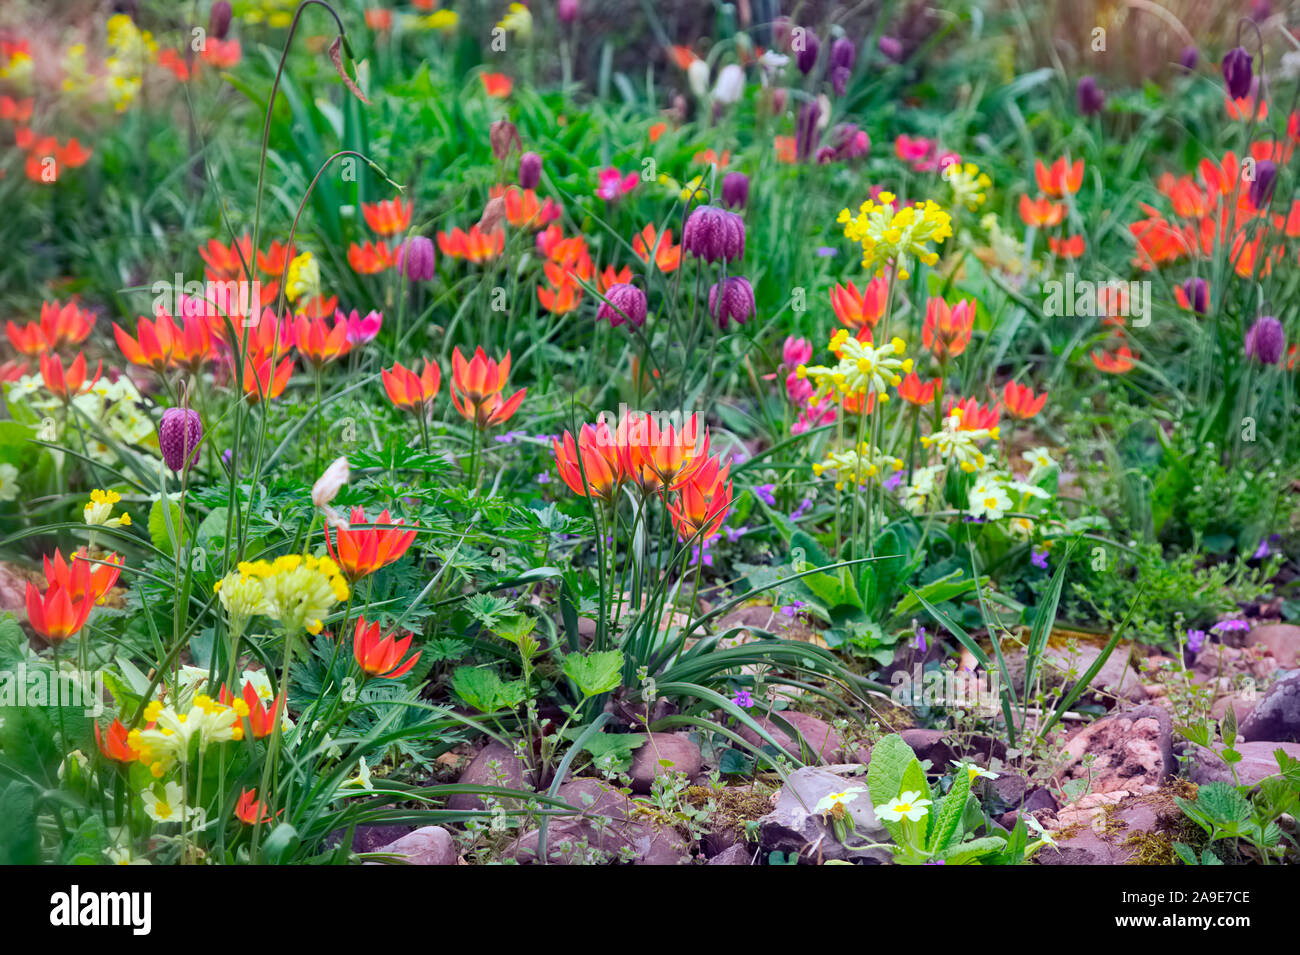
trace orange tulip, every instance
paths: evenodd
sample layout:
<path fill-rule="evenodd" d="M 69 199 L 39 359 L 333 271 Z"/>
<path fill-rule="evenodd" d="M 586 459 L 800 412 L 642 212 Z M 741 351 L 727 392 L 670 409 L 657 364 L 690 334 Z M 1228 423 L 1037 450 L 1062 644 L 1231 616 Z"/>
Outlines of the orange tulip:
<path fill-rule="evenodd" d="M 508 75 L 500 73 L 481 73 L 480 77 L 485 93 L 492 98 L 504 98 L 509 96 L 513 88 L 513 80 Z"/>
<path fill-rule="evenodd" d="M 913 405 L 925 406 L 933 403 L 937 390 L 940 394 L 942 390 L 942 379 L 934 379 L 923 384 L 916 372 L 912 372 L 904 377 L 898 388 L 899 396 Z"/>
<path fill-rule="evenodd" d="M 7 335 L 11 344 L 20 354 L 30 357 L 37 357 L 50 350 L 50 346 L 46 339 L 39 323 L 33 322 L 20 326 L 11 320 L 6 323 Z"/>
<path fill-rule="evenodd" d="M 932 298 L 928 302 L 922 329 L 922 342 L 941 362 L 960 356 L 971 342 L 976 309 L 973 300 L 965 299 L 950 307 L 944 299 Z"/>
<path fill-rule="evenodd" d="M 362 203 L 363 216 L 368 226 L 379 235 L 388 236 L 404 232 L 410 225 L 413 209 L 413 202 L 397 199 L 383 200 L 376 203 Z"/>
<path fill-rule="evenodd" d="M 500 364 L 488 357 L 480 346 L 471 360 L 467 362 L 457 347 L 453 351 L 453 375 L 449 386 L 453 403 L 459 413 L 481 430 L 506 421 L 515 413 L 526 395 L 526 389 L 521 389 L 508 399 L 503 399 L 502 394 L 509 375 L 511 357 L 509 351 Z"/>
<path fill-rule="evenodd" d="M 1031 201 L 1027 195 L 1022 195 L 1019 202 L 1019 212 L 1023 222 L 1028 226 L 1035 227 L 1050 227 L 1059 224 L 1063 219 L 1065 211 L 1064 206 L 1051 202 L 1047 197 Z"/>
<path fill-rule="evenodd" d="M 624 473 L 646 496 L 664 490 L 676 490 L 686 483 L 704 463 L 708 456 L 710 437 L 706 426 L 701 442 L 698 415 L 693 415 L 677 429 L 670 421 L 662 426 L 657 416 L 633 411 L 620 421 L 616 441 Z"/>
<path fill-rule="evenodd" d="M 393 633 L 383 637 L 378 623 L 367 624 L 364 618 L 359 618 L 353 640 L 353 651 L 355 660 L 367 676 L 389 679 L 398 679 L 412 669 L 422 654 L 418 651 L 403 663 L 402 658 L 411 644 L 413 634 L 400 639 L 394 639 Z"/>
<path fill-rule="evenodd" d="M 1110 374 L 1123 374 L 1133 369 L 1137 356 L 1125 345 L 1112 352 L 1094 350 L 1090 355 L 1091 360 L 1100 371 Z"/>
<path fill-rule="evenodd" d="M 79 552 L 73 554 L 71 562 L 66 562 L 57 548 L 52 561 L 49 557 L 43 557 L 44 572 L 48 587 L 57 584 L 68 593 L 69 597 L 75 602 L 89 595 L 94 604 L 102 603 L 105 596 L 117 582 L 124 562 L 116 553 L 109 554 L 102 562 L 93 562 Z"/>
<path fill-rule="evenodd" d="M 610 265 L 596 275 L 598 291 L 603 295 L 613 286 L 619 284 L 628 284 L 632 282 L 633 274 L 631 268 L 626 266 L 619 270 Z"/>
<path fill-rule="evenodd" d="M 254 259 L 250 237 L 246 234 L 227 246 L 214 239 L 199 247 L 199 252 L 207 267 L 208 276 L 215 281 L 239 280 L 245 273 L 245 262 L 251 269 Z"/>
<path fill-rule="evenodd" d="M 1040 159 L 1035 161 L 1035 177 L 1040 190 L 1053 198 L 1061 198 L 1065 195 L 1077 193 L 1082 183 L 1084 164 L 1082 160 L 1075 161 L 1072 165 L 1068 163 L 1066 157 L 1060 157 L 1047 168 Z"/>
<path fill-rule="evenodd" d="M 372 522 L 377 526 L 369 528 L 333 527 L 334 541 L 330 535 L 330 528 L 326 529 L 327 551 L 349 581 L 354 582 L 401 558 L 413 543 L 417 533 L 415 529 L 405 530 L 404 520 L 393 521 L 387 508 Z M 363 509 L 353 507 L 350 516 L 350 524 L 367 524 Z"/>
<path fill-rule="evenodd" d="M 139 753 L 130 745 L 128 728 L 116 717 L 108 728 L 107 734 L 102 733 L 98 722 L 94 722 L 94 732 L 96 743 L 101 752 L 107 759 L 126 765 L 133 763 L 139 758 Z"/>
<path fill-rule="evenodd" d="M 347 354 L 350 348 L 347 336 L 347 322 L 336 314 L 336 320 L 332 329 L 327 326 L 325 319 L 319 317 L 310 319 L 303 315 L 297 316 L 294 323 L 294 338 L 297 349 L 314 368 L 319 369 Z"/>
<path fill-rule="evenodd" d="M 303 315 L 309 318 L 326 318 L 334 316 L 338 310 L 338 297 L 334 295 L 329 296 L 319 295 L 314 297 L 300 299 L 296 304 L 294 311 L 296 315 Z"/>
<path fill-rule="evenodd" d="M 296 256 L 296 249 L 292 247 L 273 240 L 267 252 L 258 251 L 256 258 L 257 269 L 269 277 L 278 279 L 284 275 L 286 265 Z"/>
<path fill-rule="evenodd" d="M 1055 237 L 1049 237 L 1049 247 L 1054 254 L 1064 259 L 1075 259 L 1081 257 L 1085 250 L 1085 241 L 1082 235 L 1075 235 L 1062 239 Z"/>
<path fill-rule="evenodd" d="M 656 227 L 649 223 L 632 241 L 634 253 L 644 262 L 650 263 L 652 254 L 655 266 L 662 272 L 667 273 L 674 271 L 681 265 L 681 246 L 672 244 L 673 233 L 671 229 L 666 229 L 661 239 L 658 237 Z"/>
<path fill-rule="evenodd" d="M 1008 412 L 1017 419 L 1026 420 L 1034 417 L 1044 408 L 1047 398 L 1047 392 L 1036 395 L 1029 387 L 1008 381 L 1003 390 L 1002 401 Z"/>
<path fill-rule="evenodd" d="M 395 258 L 384 241 L 374 242 L 367 241 L 361 244 L 351 243 L 348 250 L 348 261 L 353 270 L 360 274 L 375 274 L 386 270 L 394 264 Z"/>
<path fill-rule="evenodd" d="M 88 337 L 96 320 L 94 313 L 82 309 L 74 302 L 62 304 L 46 302 L 42 304 L 39 320 L 20 327 L 11 321 L 6 326 L 9 339 L 16 349 L 22 354 L 35 357 L 43 352 L 79 345 Z"/>
<path fill-rule="evenodd" d="M 539 228 L 560 216 L 560 209 L 554 201 L 548 198 L 544 203 L 539 201 L 535 191 L 512 185 L 508 187 L 494 186 L 490 192 L 490 198 L 503 198 L 506 220 L 512 226 L 518 228 Z"/>
<path fill-rule="evenodd" d="M 975 398 L 971 397 L 960 401 L 948 401 L 947 416 L 957 415 L 961 418 L 960 430 L 974 430 L 987 429 L 993 432 L 996 439 L 1000 415 L 998 406 L 994 403 L 988 406 L 983 406 L 978 403 Z"/>
<path fill-rule="evenodd" d="M 40 367 L 42 378 L 47 389 L 57 396 L 67 401 L 90 391 L 98 380 L 102 372 L 102 360 L 98 363 L 94 376 L 87 382 L 86 377 L 87 371 L 84 353 L 80 352 L 65 372 L 61 358 L 56 355 L 44 354 L 40 355 Z"/>
<path fill-rule="evenodd" d="M 178 333 L 169 314 L 160 308 L 156 322 L 140 317 L 137 323 L 137 338 L 132 338 L 117 324 L 113 323 L 114 334 L 123 356 L 131 363 L 147 367 L 162 375 L 172 360 L 173 343 Z"/>
<path fill-rule="evenodd" d="M 831 289 L 830 300 L 836 315 L 843 325 L 854 331 L 859 339 L 870 341 L 870 329 L 875 326 L 883 315 L 886 306 L 887 282 L 884 277 L 874 277 L 860 293 L 853 282 L 837 284 Z"/>
<path fill-rule="evenodd" d="M 34 630 L 52 645 L 62 643 L 82 629 L 94 605 L 94 599 L 88 594 L 76 600 L 57 582 L 50 584 L 44 594 L 29 581 L 26 588 L 26 600 L 29 622 Z"/>
<path fill-rule="evenodd" d="M 537 290 L 539 302 L 544 309 L 556 315 L 566 314 L 575 310 L 582 300 L 582 290 L 579 284 L 560 266 L 548 262 L 544 264 L 544 272 L 550 285 L 538 285 Z"/>
<path fill-rule="evenodd" d="M 248 327 L 246 338 L 247 354 L 257 363 L 270 359 L 283 357 L 293 346 L 295 338 L 294 323 L 287 317 L 281 319 L 271 309 L 267 308 L 262 310 L 259 318 L 246 318 L 245 323 Z M 236 327 L 236 335 L 243 337 L 243 330 Z"/>
<path fill-rule="evenodd" d="M 599 421 L 596 425 L 584 424 L 576 442 L 570 432 L 566 431 L 562 440 L 557 438 L 554 442 L 556 465 L 561 477 L 572 491 L 582 497 L 590 495 L 606 502 L 612 503 L 623 478 L 623 471 L 615 436 L 605 421 Z"/>
<path fill-rule="evenodd" d="M 476 223 L 466 232 L 455 226 L 450 232 L 438 232 L 436 237 L 439 249 L 446 256 L 457 259 L 465 259 L 476 264 L 491 260 L 500 255 L 504 249 L 504 231 L 499 227 L 487 232 L 482 231 Z"/>
<path fill-rule="evenodd" d="M 265 738 L 273 731 L 280 714 L 284 711 L 286 703 L 286 691 L 282 691 L 269 708 L 265 703 L 251 681 L 245 681 L 241 695 L 242 701 L 248 712 L 241 717 L 247 721 L 247 728 L 255 739 Z M 219 701 L 228 706 L 235 705 L 235 698 L 224 684 L 219 693 Z"/>
<path fill-rule="evenodd" d="M 431 405 L 440 388 L 441 382 L 441 374 L 439 365 L 426 359 L 423 374 L 418 376 L 412 371 L 397 363 L 390 369 L 381 369 L 381 375 L 385 389 L 391 401 L 396 407 L 423 414 L 425 408 Z"/>
<path fill-rule="evenodd" d="M 172 321 L 172 363 L 196 374 L 213 356 L 211 334 L 208 323 L 201 316 L 187 315 L 179 327 Z"/>
<path fill-rule="evenodd" d="M 676 530 L 683 540 L 690 540 L 700 534 L 700 543 L 716 535 L 725 521 L 732 501 L 733 485 L 729 478 L 730 461 L 721 466 L 716 457 L 708 457 L 681 488 L 675 503 L 667 505 Z"/>
<path fill-rule="evenodd" d="M 235 815 L 246 824 L 252 826 L 271 821 L 272 817 L 264 804 L 257 799 L 256 789 L 243 790 L 235 808 Z"/>
<path fill-rule="evenodd" d="M 255 404 L 278 397 L 283 391 L 292 375 L 293 367 L 293 356 L 284 357 L 277 366 L 274 357 L 267 357 L 259 360 L 256 356 L 250 356 L 245 359 L 243 377 L 243 386 L 245 395 L 249 402 Z"/>

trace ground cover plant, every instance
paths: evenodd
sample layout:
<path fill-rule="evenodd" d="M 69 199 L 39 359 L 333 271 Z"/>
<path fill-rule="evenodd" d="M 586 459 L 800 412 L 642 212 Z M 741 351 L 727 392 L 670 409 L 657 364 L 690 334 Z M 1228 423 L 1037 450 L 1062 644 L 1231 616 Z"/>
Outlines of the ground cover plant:
<path fill-rule="evenodd" d="M 0 318 L 5 320 L 0 437 L 0 861 L 12 864 L 692 864 L 1279 865 L 1300 859 L 1300 614 L 1296 403 L 1300 205 L 1292 157 L 1300 138 L 1300 40 L 1282 3 L 889 2 L 850 4 L 265 0 L 42 4 L 12 0 L 0 10 Z"/>

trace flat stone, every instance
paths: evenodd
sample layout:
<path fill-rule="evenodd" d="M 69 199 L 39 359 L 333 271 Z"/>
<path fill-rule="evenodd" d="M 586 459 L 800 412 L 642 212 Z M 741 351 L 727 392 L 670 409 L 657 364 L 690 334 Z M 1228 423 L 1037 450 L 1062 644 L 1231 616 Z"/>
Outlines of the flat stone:
<path fill-rule="evenodd" d="M 701 749 L 685 734 L 659 733 L 650 733 L 648 741 L 632 753 L 632 763 L 629 773 L 633 791 L 642 794 L 650 794 L 654 779 L 664 774 L 683 773 L 692 780 L 701 772 L 703 765 Z"/>
<path fill-rule="evenodd" d="M 1300 626 L 1282 623 L 1255 625 L 1247 639 L 1247 645 L 1262 643 L 1276 660 L 1278 666 L 1284 669 L 1294 669 L 1300 666 Z"/>
<path fill-rule="evenodd" d="M 553 864 L 570 864 L 630 861 L 645 865 L 678 865 L 690 860 L 690 848 L 686 839 L 674 829 L 656 822 L 652 817 L 640 813 L 637 804 L 622 793 L 595 779 L 581 778 L 562 784 L 556 796 L 582 813 L 572 817 L 552 817 L 548 827 L 546 859 Z M 523 864 L 537 862 L 540 845 L 540 831 L 532 830 L 521 835 L 505 854 Z"/>
<path fill-rule="evenodd" d="M 525 781 L 525 766 L 512 749 L 492 739 L 484 746 L 463 771 L 458 781 L 461 785 L 496 786 L 524 790 L 531 789 L 531 774 L 527 785 Z M 484 800 L 478 794 L 459 793 L 449 796 L 446 808 L 457 811 L 481 810 L 487 808 Z M 498 764 L 494 769 L 494 762 Z"/>
<path fill-rule="evenodd" d="M 1156 791 L 1162 783 L 1176 773 L 1177 765 L 1172 747 L 1172 727 L 1168 712 L 1161 707 L 1149 705 L 1099 719 L 1074 736 L 1066 745 L 1067 762 L 1061 773 L 1064 779 L 1088 779 L 1092 793 L 1103 793 L 1123 790 L 1132 793 L 1147 793 Z M 1086 753 L 1095 756 L 1090 768 L 1081 763 Z"/>
<path fill-rule="evenodd" d="M 754 859 L 758 848 L 741 843 L 737 843 L 709 859 L 708 865 L 755 865 Z"/>
<path fill-rule="evenodd" d="M 1247 741 L 1275 741 L 1300 742 L 1300 672 L 1278 682 L 1266 692 L 1239 727 L 1240 736 Z"/>
<path fill-rule="evenodd" d="M 950 768 L 950 764 L 955 758 L 954 751 L 945 740 L 945 735 L 942 731 L 926 729 L 906 729 L 899 734 L 921 761 L 930 760 L 932 773 L 944 774 Z"/>
<path fill-rule="evenodd" d="M 855 851 L 849 847 L 888 841 L 890 837 L 877 818 L 868 791 L 865 777 L 849 778 L 817 767 L 804 767 L 790 774 L 779 794 L 773 811 L 759 819 L 760 844 L 766 852 L 777 851 L 798 856 L 800 864 L 814 864 L 827 860 L 879 863 L 888 863 L 893 859 L 889 849 L 877 848 Z M 862 790 L 846 807 L 856 833 L 850 836 L 849 846 L 841 844 L 836 837 L 832 824 L 813 810 L 825 795 L 853 789 Z"/>
<path fill-rule="evenodd" d="M 1277 749 L 1283 749 L 1291 758 L 1300 759 L 1300 744 L 1293 742 L 1252 741 L 1235 743 L 1234 748 L 1243 758 L 1234 765 L 1241 785 L 1254 786 L 1266 777 L 1278 774 L 1279 770 L 1274 753 Z M 1192 782 L 1199 784 L 1218 782 L 1235 783 L 1231 769 L 1214 751 L 1201 747 L 1196 747 L 1188 774 Z"/>
<path fill-rule="evenodd" d="M 1073 654 L 1064 646 L 1050 644 L 1044 649 L 1039 671 L 1043 674 L 1044 682 L 1051 690 L 1068 689 L 1086 672 L 1101 653 L 1100 649 L 1085 643 L 1077 644 L 1077 653 Z M 1147 699 L 1141 677 L 1128 663 L 1126 650 L 1116 647 L 1090 684 L 1089 693 L 1102 692 L 1130 702 L 1141 702 Z M 1024 693 L 1025 651 L 1018 649 L 1006 655 L 1006 663 L 1011 682 L 1018 693 Z"/>
<path fill-rule="evenodd" d="M 794 710 L 781 711 L 778 715 L 796 729 L 803 738 L 813 757 L 812 761 L 816 762 L 818 757 L 825 763 L 844 763 L 844 743 L 838 732 L 829 724 L 816 717 Z M 800 744 L 769 717 L 763 716 L 755 719 L 780 745 L 782 749 L 795 758 L 802 758 Z M 743 726 L 738 730 L 743 739 L 760 748 L 769 744 L 749 727 Z"/>
<path fill-rule="evenodd" d="M 458 856 L 452 836 L 446 829 L 438 826 L 431 826 L 418 829 L 374 851 L 386 854 L 404 857 L 407 864 L 429 866 L 456 865 L 458 861 Z M 365 864 L 384 864 L 375 862 L 368 862 Z"/>

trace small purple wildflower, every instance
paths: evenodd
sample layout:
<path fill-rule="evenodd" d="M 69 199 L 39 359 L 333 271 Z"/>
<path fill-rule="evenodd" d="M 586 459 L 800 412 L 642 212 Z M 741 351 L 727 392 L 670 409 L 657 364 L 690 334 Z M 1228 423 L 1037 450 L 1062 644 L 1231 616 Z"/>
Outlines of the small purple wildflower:
<path fill-rule="evenodd" d="M 1216 623 L 1211 629 L 1212 633 L 1222 634 L 1232 632 L 1247 632 L 1252 628 L 1248 621 L 1238 618 L 1233 618 Z"/>
<path fill-rule="evenodd" d="M 902 484 L 903 475 L 903 471 L 897 471 L 884 482 L 884 488 L 890 491 L 896 490 Z"/>
<path fill-rule="evenodd" d="M 834 257 L 838 255 L 839 251 L 837 248 L 826 246 L 820 246 L 815 251 L 819 257 Z"/>
<path fill-rule="evenodd" d="M 704 541 L 702 545 L 697 545 L 693 548 L 692 557 L 692 562 L 697 562 L 709 567 L 713 567 L 713 559 L 710 552 L 712 544 L 712 539 Z"/>
<path fill-rule="evenodd" d="M 1031 564 L 1035 567 L 1044 570 L 1049 570 L 1048 557 L 1048 552 L 1045 550 L 1040 551 L 1035 549 L 1031 549 Z"/>
<path fill-rule="evenodd" d="M 494 440 L 500 443 L 507 444 L 511 444 L 519 439 L 528 437 L 527 432 L 521 431 L 508 431 L 503 434 L 494 436 Z"/>
<path fill-rule="evenodd" d="M 728 541 L 733 543 L 751 530 L 747 526 L 743 526 L 738 528 L 724 527 L 722 530 Z"/>
<path fill-rule="evenodd" d="M 551 478 L 548 471 L 542 471 L 537 474 L 536 478 L 536 482 L 540 484 L 546 484 L 551 483 Z"/>
<path fill-rule="evenodd" d="M 749 455 L 742 450 L 737 450 L 732 452 L 731 457 L 733 465 L 739 465 L 749 460 Z"/>
<path fill-rule="evenodd" d="M 923 865 L 946 865 L 946 859 L 929 859 Z"/>
<path fill-rule="evenodd" d="M 732 699 L 733 704 L 741 708 L 752 708 L 755 704 L 749 690 L 744 688 L 738 689 Z"/>
<path fill-rule="evenodd" d="M 776 485 L 769 483 L 767 484 L 759 485 L 753 488 L 754 494 L 768 506 L 775 506 L 775 498 L 773 492 Z"/>
<path fill-rule="evenodd" d="M 924 653 L 928 651 L 928 642 L 926 638 L 926 628 L 922 626 L 917 629 L 916 634 L 912 642 L 912 648 Z"/>
<path fill-rule="evenodd" d="M 1280 534 L 1271 534 L 1261 540 L 1256 550 L 1252 556 L 1252 559 L 1262 559 L 1268 557 L 1272 552 L 1269 545 L 1279 540 Z"/>
<path fill-rule="evenodd" d="M 1206 636 L 1205 631 L 1197 629 L 1187 631 L 1186 635 L 1187 639 L 1187 647 L 1190 652 L 1195 653 L 1199 653 L 1203 646 Z"/>
<path fill-rule="evenodd" d="M 797 521 L 803 517 L 807 512 L 811 510 L 813 506 L 813 502 L 811 498 L 805 498 L 800 504 L 789 516 L 789 520 L 793 522 Z"/>
<path fill-rule="evenodd" d="M 789 618 L 793 618 L 802 607 L 806 606 L 805 602 L 796 600 L 789 604 L 779 608 L 779 613 Z"/>

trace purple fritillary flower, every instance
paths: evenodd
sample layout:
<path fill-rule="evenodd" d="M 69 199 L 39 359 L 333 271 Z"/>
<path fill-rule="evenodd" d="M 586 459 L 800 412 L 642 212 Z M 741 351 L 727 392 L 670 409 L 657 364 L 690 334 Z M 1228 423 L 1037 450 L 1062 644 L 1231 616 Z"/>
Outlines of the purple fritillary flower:
<path fill-rule="evenodd" d="M 1194 653 L 1199 653 L 1203 646 L 1206 636 L 1205 631 L 1197 629 L 1187 631 L 1186 635 L 1187 639 L 1187 647 L 1190 652 Z"/>
<path fill-rule="evenodd" d="M 738 689 L 732 699 L 733 704 L 744 709 L 752 708 L 755 704 L 750 692 L 747 688 Z"/>
<path fill-rule="evenodd" d="M 1046 550 L 1040 551 L 1035 549 L 1031 549 L 1031 564 L 1035 567 L 1044 570 L 1049 570 L 1048 557 L 1048 553 Z"/>
<path fill-rule="evenodd" d="M 775 486 L 772 482 L 754 487 L 753 490 L 757 497 L 769 506 L 775 506 L 775 499 L 773 493 Z"/>

